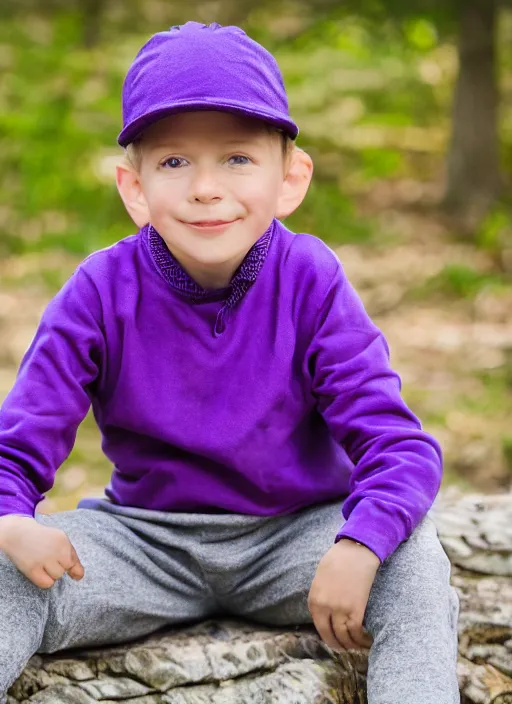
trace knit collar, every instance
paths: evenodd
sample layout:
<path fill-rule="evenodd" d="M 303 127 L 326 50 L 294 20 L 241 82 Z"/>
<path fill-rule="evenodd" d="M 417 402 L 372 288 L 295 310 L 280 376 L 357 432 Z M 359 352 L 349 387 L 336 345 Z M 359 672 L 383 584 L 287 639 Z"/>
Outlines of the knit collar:
<path fill-rule="evenodd" d="M 242 299 L 245 294 L 254 283 L 265 262 L 274 232 L 275 219 L 269 227 L 248 252 L 226 288 L 220 289 L 205 289 L 192 279 L 169 250 L 164 240 L 150 223 L 142 229 L 148 241 L 150 253 L 159 272 L 166 282 L 179 294 L 194 303 L 198 303 L 226 299 L 219 313 L 214 333 L 219 334 L 223 332 L 225 328 L 224 316 L 227 311 L 233 309 Z"/>

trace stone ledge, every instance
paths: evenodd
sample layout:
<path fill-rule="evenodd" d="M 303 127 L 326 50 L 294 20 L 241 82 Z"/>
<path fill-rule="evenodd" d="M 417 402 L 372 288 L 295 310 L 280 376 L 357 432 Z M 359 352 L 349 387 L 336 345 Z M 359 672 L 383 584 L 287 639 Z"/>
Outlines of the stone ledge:
<path fill-rule="evenodd" d="M 114 704 L 120 701 L 143 704 L 364 704 L 367 651 L 348 651 L 336 654 L 321 642 L 313 628 L 302 627 L 291 630 L 261 627 L 231 620 L 207 621 L 193 627 L 167 630 L 128 645 L 60 653 L 49 656 L 34 656 L 9 692 L 8 703 L 55 704 Z M 460 596 L 458 676 L 463 704 L 511 704 L 512 698 L 512 495 L 463 495 L 455 490 L 447 490 L 438 497 L 434 509 L 434 518 L 443 544 L 452 562 L 452 582 Z"/>

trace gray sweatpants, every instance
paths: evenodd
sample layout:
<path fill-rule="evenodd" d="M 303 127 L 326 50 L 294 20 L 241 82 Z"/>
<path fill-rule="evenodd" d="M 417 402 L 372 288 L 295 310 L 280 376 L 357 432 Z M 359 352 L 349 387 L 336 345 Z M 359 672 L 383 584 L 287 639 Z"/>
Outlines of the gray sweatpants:
<path fill-rule="evenodd" d="M 237 615 L 270 625 L 310 624 L 307 597 L 318 563 L 330 547 L 343 520 L 339 502 L 311 507 L 286 517 L 258 517 L 233 514 L 193 514 L 169 513 L 118 507 L 104 500 L 98 509 L 79 509 L 36 517 L 39 522 L 65 530 L 85 567 L 85 577 L 78 583 L 65 575 L 48 591 L 31 584 L 0 552 L 0 703 L 5 702 L 5 693 L 35 652 L 50 653 L 69 647 L 117 643 L 145 635 L 164 626 L 226 614 Z M 433 520 L 428 515 L 409 538 L 380 566 L 372 588 L 363 624 L 375 639 L 369 653 L 368 704 L 452 704 L 460 702 L 456 673 L 458 602 L 456 591 L 449 585 L 450 564 L 438 538 Z"/>

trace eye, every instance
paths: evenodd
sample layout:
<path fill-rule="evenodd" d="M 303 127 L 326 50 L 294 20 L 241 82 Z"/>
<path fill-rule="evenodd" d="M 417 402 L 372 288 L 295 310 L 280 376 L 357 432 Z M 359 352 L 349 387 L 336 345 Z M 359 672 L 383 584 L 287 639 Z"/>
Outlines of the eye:
<path fill-rule="evenodd" d="M 250 162 L 250 159 L 247 157 L 243 155 L 235 155 L 231 157 L 230 156 L 230 160 L 235 159 L 244 159 L 247 161 L 240 163 L 234 165 L 243 165 Z"/>
<path fill-rule="evenodd" d="M 171 157 L 162 162 L 162 167 L 167 167 L 173 169 L 180 165 L 178 164 L 180 163 L 176 164 L 176 162 L 180 162 L 184 160 L 177 157 Z"/>

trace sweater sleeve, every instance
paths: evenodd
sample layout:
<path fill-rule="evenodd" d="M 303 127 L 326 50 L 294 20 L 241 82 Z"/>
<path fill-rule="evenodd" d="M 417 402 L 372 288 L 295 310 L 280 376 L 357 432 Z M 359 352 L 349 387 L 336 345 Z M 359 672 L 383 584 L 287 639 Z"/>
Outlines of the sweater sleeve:
<path fill-rule="evenodd" d="M 383 335 L 368 316 L 359 297 L 346 279 L 340 265 L 321 306 L 317 327 L 310 346 L 308 361 L 318 407 L 334 438 L 342 445 L 354 465 L 350 483 L 350 492 L 341 510 L 346 521 L 336 537 L 336 542 L 342 538 L 350 538 L 366 545 L 383 561 L 410 535 L 431 506 L 440 487 L 442 472 L 441 450 L 437 442 L 422 430 L 420 423 L 401 398 L 401 383 L 397 374 L 390 368 L 388 347 Z"/>
<path fill-rule="evenodd" d="M 104 337 L 102 333 L 100 301 L 95 287 L 87 274 L 79 268 L 49 304 L 44 312 L 34 337 L 22 360 L 14 385 L 0 409 L 0 516 L 8 514 L 34 515 L 36 506 L 53 484 L 56 471 L 69 455 L 74 444 L 78 427 L 90 408 L 89 386 L 97 379 L 104 351 Z"/>

